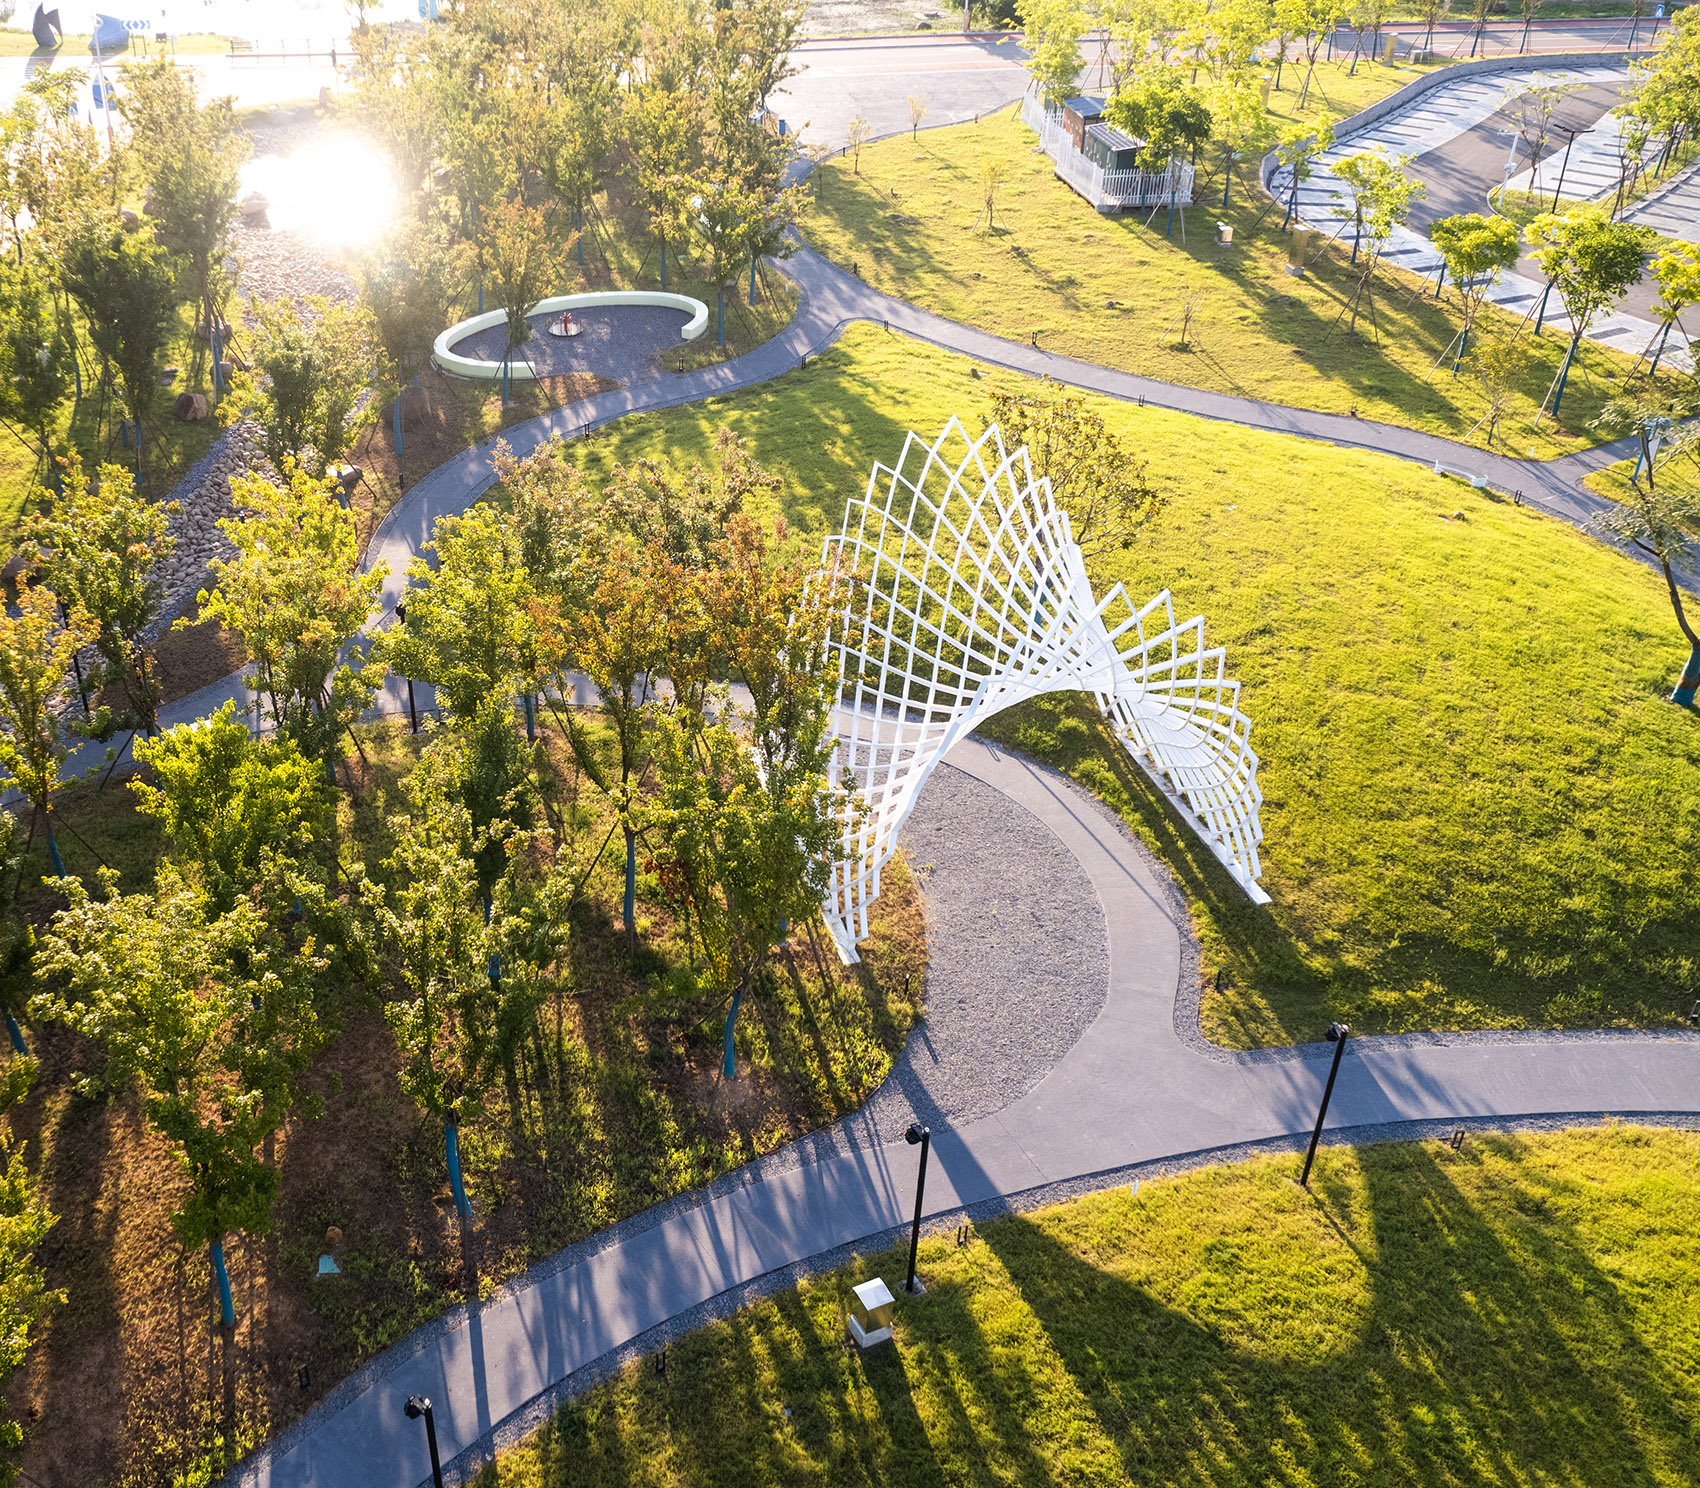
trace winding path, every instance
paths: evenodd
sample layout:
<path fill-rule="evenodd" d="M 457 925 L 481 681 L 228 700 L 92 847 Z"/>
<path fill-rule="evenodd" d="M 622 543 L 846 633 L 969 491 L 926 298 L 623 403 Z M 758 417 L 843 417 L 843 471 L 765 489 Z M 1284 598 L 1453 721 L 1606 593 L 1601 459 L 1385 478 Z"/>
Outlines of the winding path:
<path fill-rule="evenodd" d="M 389 1351 L 227 1478 L 245 1488 L 409 1488 L 429 1476 L 422 1434 L 400 1407 L 415 1391 L 432 1397 L 444 1454 L 467 1468 L 539 1422 L 562 1395 L 582 1388 L 628 1354 L 889 1238 L 908 1218 L 915 1154 L 896 1135 L 915 1113 L 933 1124 L 935 1157 L 925 1209 L 934 1220 L 1038 1203 L 1145 1171 L 1269 1145 L 1287 1147 L 1309 1130 L 1330 1051 L 1326 1044 L 1237 1056 L 1206 1044 L 1196 1029 L 1196 954 L 1174 882 L 1095 799 L 1037 765 L 970 738 L 923 794 L 909 832 L 916 859 L 1004 895 L 1013 923 L 989 935 L 974 915 L 953 914 L 942 889 L 929 917 L 934 1011 L 888 1083 L 862 1111 L 701 1193 L 680 1196 L 557 1256 L 473 1311 L 458 1310 Z M 728 393 L 780 376 L 828 345 L 850 321 L 866 320 L 1004 368 L 1052 376 L 1083 389 L 1252 427 L 1469 469 L 1557 517 L 1580 524 L 1603 505 L 1579 480 L 1624 453 L 1609 446 L 1539 465 L 1508 459 L 1393 426 L 1171 386 L 997 339 L 882 295 L 803 247 L 787 267 L 802 293 L 799 315 L 781 336 L 732 363 L 616 389 L 503 432 L 519 454 L 626 415 Z M 1664 1116 L 1700 1111 L 1700 1034 L 1539 1034 L 1367 1038 L 1353 1043 L 1335 1094 L 1330 1127 L 1359 1137 L 1473 1120 L 1500 1126 L 1557 1117 Z M 385 618 L 438 517 L 461 511 L 491 486 L 488 443 L 462 453 L 415 486 L 377 529 L 366 561 L 386 563 Z M 1071 973 L 1048 1023 L 998 1028 L 996 989 L 1065 964 Z M 245 690 L 233 676 L 167 709 L 167 722 L 197 717 Z M 962 831 L 962 800 L 985 834 Z"/>

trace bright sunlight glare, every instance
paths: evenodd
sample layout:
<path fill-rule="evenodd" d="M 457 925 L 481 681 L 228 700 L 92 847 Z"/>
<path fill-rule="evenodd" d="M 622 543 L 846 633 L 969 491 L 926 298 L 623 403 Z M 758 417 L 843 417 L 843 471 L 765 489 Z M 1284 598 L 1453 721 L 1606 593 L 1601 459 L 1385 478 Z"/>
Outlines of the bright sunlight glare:
<path fill-rule="evenodd" d="M 368 144 L 352 136 L 339 135 L 284 154 L 252 158 L 242 169 L 239 199 L 257 190 L 267 199 L 270 227 L 313 237 L 326 246 L 347 252 L 367 247 L 381 239 L 393 220 L 396 192 L 389 161 Z"/>

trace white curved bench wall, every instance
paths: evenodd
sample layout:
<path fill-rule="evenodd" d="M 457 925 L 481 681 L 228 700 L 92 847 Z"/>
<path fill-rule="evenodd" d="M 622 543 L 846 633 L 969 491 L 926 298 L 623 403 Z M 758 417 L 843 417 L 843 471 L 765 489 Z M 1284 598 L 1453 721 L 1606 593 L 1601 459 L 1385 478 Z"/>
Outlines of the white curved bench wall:
<path fill-rule="evenodd" d="M 825 544 L 823 565 L 861 581 L 828 639 L 828 663 L 838 668 L 840 699 L 829 779 L 851 773 L 856 789 L 846 797 L 843 860 L 834 865 L 823 911 L 842 958 L 852 963 L 899 831 L 933 766 L 982 720 L 1029 697 L 1067 689 L 1091 693 L 1133 759 L 1254 902 L 1269 902 L 1258 883 L 1261 797 L 1237 682 L 1226 678 L 1222 648 L 1205 649 L 1201 617 L 1177 624 L 1167 590 L 1136 611 L 1120 583 L 1097 601 L 1065 512 L 1053 502 L 1048 480 L 1035 479 L 1026 447 L 1008 452 L 996 425 L 974 440 L 954 417 L 931 446 L 910 432 L 895 470 L 875 465 L 864 497 L 848 502 L 842 533 Z"/>
<path fill-rule="evenodd" d="M 710 312 L 705 303 L 692 297 L 657 291 L 607 291 L 558 296 L 543 299 L 532 309 L 532 315 L 610 306 L 656 306 L 684 311 L 689 318 L 680 333 L 683 341 L 694 340 L 705 332 Z M 434 357 L 443 371 L 468 378 L 495 379 L 502 375 L 502 362 L 456 355 L 451 348 L 466 337 L 506 323 L 506 311 L 498 308 L 462 321 L 441 332 L 434 344 Z M 528 363 L 516 359 L 509 368 L 510 380 L 533 380 L 537 374 Z"/>

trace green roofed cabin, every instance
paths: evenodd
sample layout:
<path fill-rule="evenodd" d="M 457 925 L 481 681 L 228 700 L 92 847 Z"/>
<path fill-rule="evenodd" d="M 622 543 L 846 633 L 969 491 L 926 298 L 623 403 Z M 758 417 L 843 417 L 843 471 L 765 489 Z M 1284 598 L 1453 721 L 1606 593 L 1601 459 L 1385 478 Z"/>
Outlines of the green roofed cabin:
<path fill-rule="evenodd" d="M 1086 125 L 1081 152 L 1094 164 L 1104 171 L 1141 170 L 1140 154 L 1146 142 L 1142 139 L 1125 134 L 1111 125 L 1099 121 Z"/>

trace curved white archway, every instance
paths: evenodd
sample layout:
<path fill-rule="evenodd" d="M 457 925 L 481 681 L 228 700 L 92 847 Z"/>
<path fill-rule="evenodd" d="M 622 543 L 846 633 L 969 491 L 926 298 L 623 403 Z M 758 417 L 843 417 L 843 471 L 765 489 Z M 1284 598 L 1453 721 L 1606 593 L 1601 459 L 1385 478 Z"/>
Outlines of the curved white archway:
<path fill-rule="evenodd" d="M 707 329 L 709 310 L 705 303 L 692 297 L 657 291 L 607 291 L 558 296 L 543 299 L 531 310 L 533 315 L 607 306 L 656 306 L 684 311 L 689 318 L 681 330 L 682 341 L 697 339 Z M 432 346 L 435 359 L 444 372 L 475 379 L 499 379 L 502 374 L 502 362 L 461 356 L 452 351 L 453 345 L 469 336 L 506 322 L 506 311 L 498 308 L 464 320 L 441 332 Z M 510 381 L 535 379 L 535 370 L 527 363 L 515 360 L 509 370 Z"/>
<path fill-rule="evenodd" d="M 1096 600 L 1066 514 L 1053 500 L 1048 481 L 1035 478 L 1026 447 L 1009 452 L 996 425 L 974 440 L 954 417 L 931 446 L 910 432 L 895 470 L 876 463 L 865 496 L 848 502 L 842 532 L 824 546 L 823 565 L 861 580 L 827 642 L 840 679 L 832 779 L 849 772 L 857 787 L 846 805 L 845 860 L 836 865 L 823 909 L 842 958 L 854 962 L 885 863 L 925 779 L 939 759 L 980 721 L 1024 699 L 1054 691 L 1091 692 L 1130 754 L 1255 903 L 1269 902 L 1258 883 L 1261 799 L 1237 682 L 1227 678 L 1222 648 L 1206 649 L 1201 616 L 1177 624 L 1167 590 L 1136 610 L 1121 584 Z"/>

